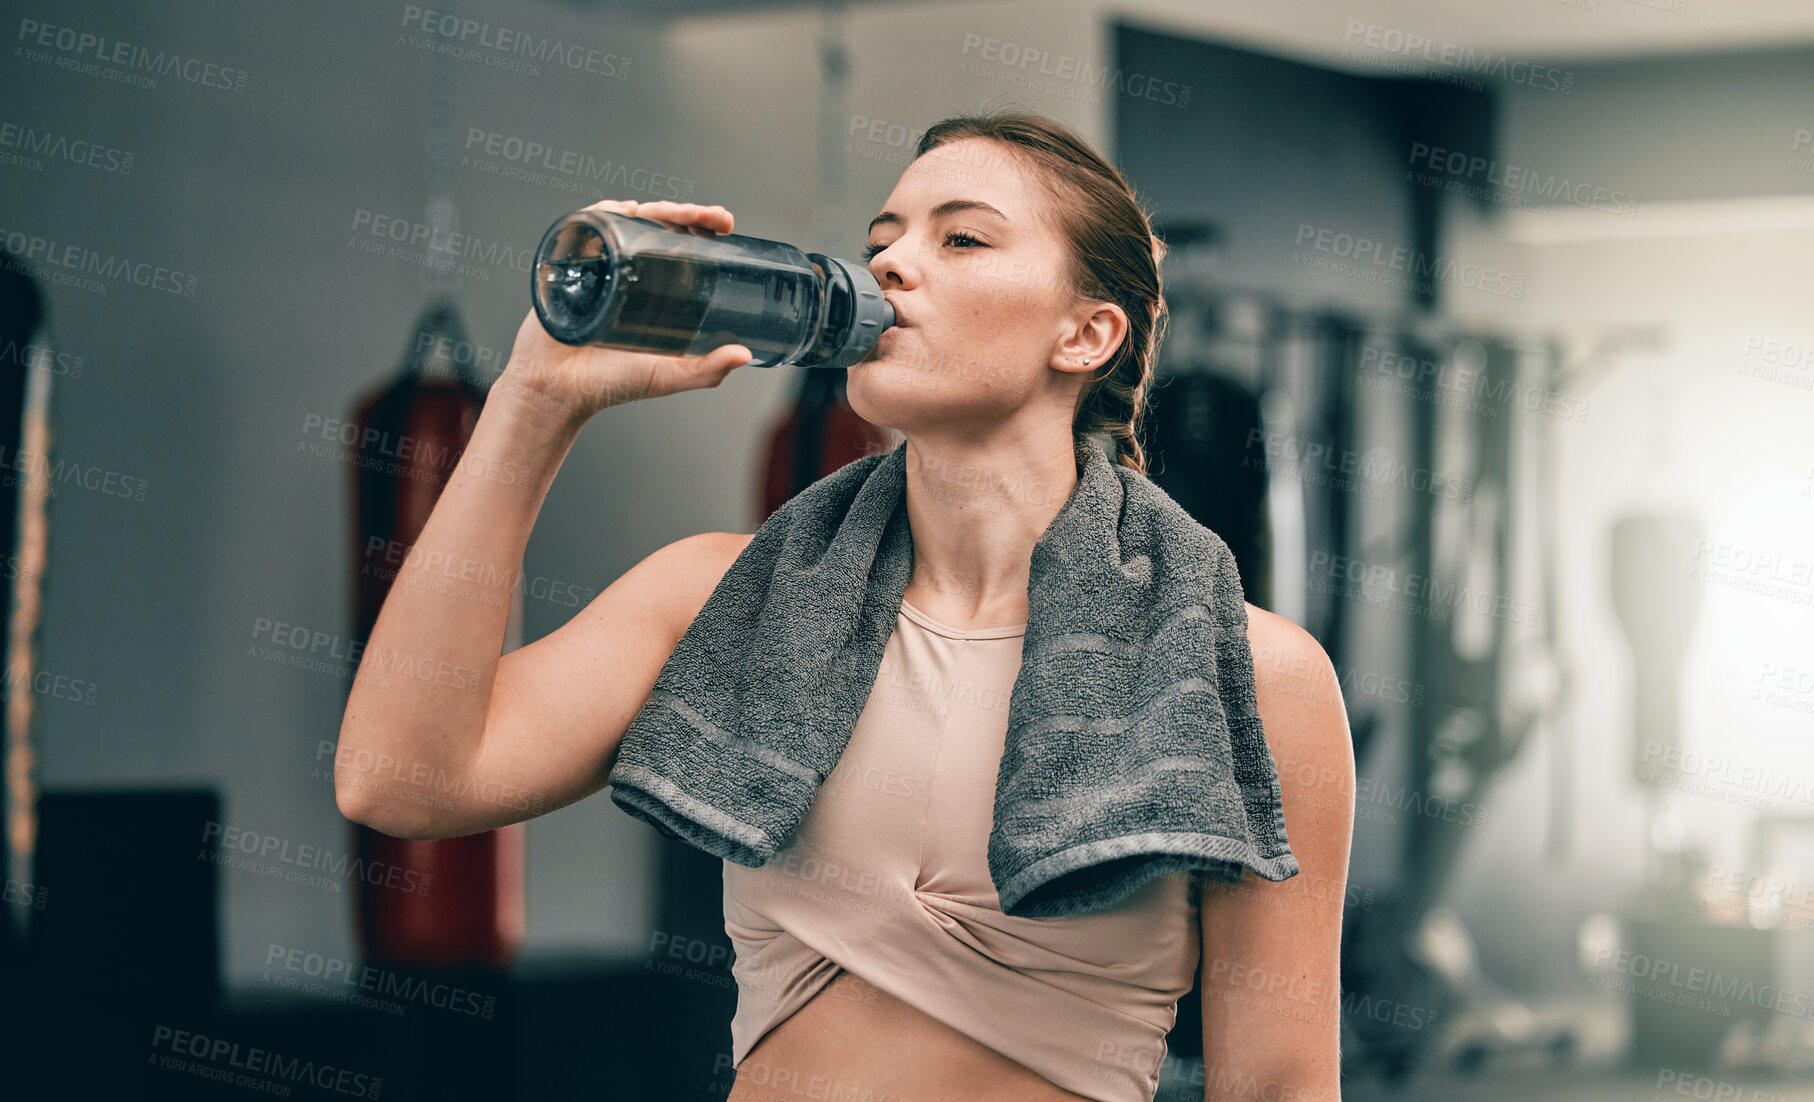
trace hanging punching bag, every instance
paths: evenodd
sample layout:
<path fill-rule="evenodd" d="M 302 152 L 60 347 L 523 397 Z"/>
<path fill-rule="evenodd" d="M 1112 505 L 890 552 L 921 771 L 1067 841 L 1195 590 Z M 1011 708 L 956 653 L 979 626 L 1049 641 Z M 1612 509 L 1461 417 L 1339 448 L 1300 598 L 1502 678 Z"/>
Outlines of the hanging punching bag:
<path fill-rule="evenodd" d="M 1186 370 L 1168 374 L 1154 392 L 1149 406 L 1148 463 L 1151 480 L 1227 544 L 1237 563 L 1246 600 L 1266 608 L 1271 605 L 1270 547 L 1266 501 L 1268 477 L 1263 466 L 1244 461 L 1251 456 L 1251 441 L 1262 426 L 1259 396 L 1235 379 L 1213 372 L 1208 364 L 1195 364 Z"/>
<path fill-rule="evenodd" d="M 363 395 L 356 408 L 360 462 L 354 467 L 356 639 L 367 642 L 389 588 L 469 442 L 485 397 L 483 389 L 464 375 L 441 368 L 440 350 L 462 347 L 466 335 L 452 304 L 444 300 L 426 312 L 416 329 L 402 367 L 388 383 Z M 356 849 L 366 869 L 415 871 L 409 883 L 428 885 L 424 891 L 403 890 L 376 874 L 358 878 L 357 927 L 364 957 L 374 965 L 408 968 L 500 968 L 509 963 L 520 946 L 525 926 L 525 824 L 519 823 L 458 838 L 427 840 L 398 839 L 355 823 Z M 520 642 L 520 590 L 513 595 L 505 651 Z M 433 779 L 422 795 L 434 794 Z"/>
<path fill-rule="evenodd" d="M 771 431 L 762 477 L 760 509 L 763 522 L 798 492 L 844 465 L 885 448 L 888 438 L 886 432 L 858 416 L 846 399 L 847 369 L 826 370 L 803 370 L 795 404 Z"/>

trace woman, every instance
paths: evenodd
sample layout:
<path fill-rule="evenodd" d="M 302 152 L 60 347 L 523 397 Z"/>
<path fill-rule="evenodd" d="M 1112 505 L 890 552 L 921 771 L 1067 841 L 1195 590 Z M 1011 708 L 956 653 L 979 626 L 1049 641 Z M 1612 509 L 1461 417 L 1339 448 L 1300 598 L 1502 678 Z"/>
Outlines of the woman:
<path fill-rule="evenodd" d="M 801 1096 L 987 1100 L 1152 1099 L 1176 1002 L 1202 962 L 1206 1098 L 1333 1099 L 1339 1098 L 1339 947 L 1353 809 L 1353 758 L 1337 677 L 1320 646 L 1291 622 L 1247 605 L 1259 711 L 1279 775 L 1296 877 L 1204 887 L 1182 876 L 1161 877 L 1105 912 L 1054 919 L 1008 918 L 995 903 L 983 856 L 1006 709 L 1027 617 L 1032 548 L 1076 486 L 1086 450 L 1106 434 L 1120 463 L 1145 471 L 1137 430 L 1164 321 L 1157 242 L 1125 179 L 1068 129 L 1035 115 L 1005 113 L 949 119 L 930 128 L 870 230 L 869 263 L 898 317 L 871 357 L 849 369 L 848 400 L 863 418 L 905 434 L 914 571 L 869 705 L 792 845 L 760 870 L 725 864 L 725 918 L 738 950 L 733 1102 Z M 400 576 L 366 648 L 484 670 L 479 693 L 408 678 L 356 682 L 341 733 L 342 763 L 364 751 L 472 778 L 466 797 L 435 807 L 386 802 L 342 764 L 335 780 L 345 815 L 400 838 L 458 837 L 569 804 L 603 788 L 618 745 L 678 640 L 751 536 L 709 532 L 663 547 L 625 574 L 567 626 L 500 659 L 508 601 L 461 600 Z M 465 454 L 403 573 L 430 562 L 481 563 L 463 577 L 497 578 L 484 564 L 517 564 L 552 477 L 584 422 L 609 405 L 719 384 L 751 355 L 737 344 L 691 359 L 559 346 L 530 313 Z M 706 235 L 733 231 L 724 207 L 609 200 L 595 205 Z M 497 790 L 536 793 L 502 807 L 478 797 Z M 841 867 L 838 883 L 798 871 Z"/>

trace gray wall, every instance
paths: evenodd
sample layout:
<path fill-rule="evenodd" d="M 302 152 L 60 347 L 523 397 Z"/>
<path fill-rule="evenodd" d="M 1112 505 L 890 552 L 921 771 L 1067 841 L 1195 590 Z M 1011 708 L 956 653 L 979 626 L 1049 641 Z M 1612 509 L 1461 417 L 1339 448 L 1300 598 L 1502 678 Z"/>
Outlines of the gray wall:
<path fill-rule="evenodd" d="M 1316 250 L 1297 247 L 1302 225 L 1379 240 L 1403 241 L 1408 234 L 1408 213 L 1385 91 L 1376 80 L 1239 48 L 1130 27 L 1120 36 L 1122 70 L 1191 85 L 1189 104 L 1181 108 L 1127 96 L 1118 101 L 1115 161 L 1163 220 L 1210 221 L 1220 230 L 1220 266 L 1230 286 L 1290 291 L 1295 295 L 1386 305 L 1402 301 L 1400 293 L 1306 266 L 1302 259 Z"/>

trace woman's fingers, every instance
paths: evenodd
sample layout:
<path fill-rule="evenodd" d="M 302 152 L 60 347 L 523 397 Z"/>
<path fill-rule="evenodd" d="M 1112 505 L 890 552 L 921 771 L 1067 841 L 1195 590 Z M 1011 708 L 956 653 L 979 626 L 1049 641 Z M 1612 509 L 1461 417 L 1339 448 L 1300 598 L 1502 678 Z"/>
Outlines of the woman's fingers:
<path fill-rule="evenodd" d="M 728 209 L 720 205 L 706 206 L 695 204 L 666 201 L 639 202 L 637 216 L 659 221 L 686 228 L 695 233 L 714 234 L 731 233 L 734 220 Z"/>
<path fill-rule="evenodd" d="M 600 209 L 631 216 L 637 216 L 639 203 L 634 200 L 603 200 L 589 205 L 585 210 Z"/>
<path fill-rule="evenodd" d="M 668 201 L 603 200 L 589 205 L 586 209 L 602 209 L 632 217 L 639 217 L 704 237 L 731 233 L 734 225 L 734 218 L 726 208 L 720 205 L 709 206 Z"/>

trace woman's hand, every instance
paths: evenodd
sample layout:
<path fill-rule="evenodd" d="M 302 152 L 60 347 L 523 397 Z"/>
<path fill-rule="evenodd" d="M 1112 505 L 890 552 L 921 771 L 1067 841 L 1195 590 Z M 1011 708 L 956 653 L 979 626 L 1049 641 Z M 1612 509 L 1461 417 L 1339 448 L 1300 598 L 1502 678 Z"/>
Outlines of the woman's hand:
<path fill-rule="evenodd" d="M 519 329 L 510 359 L 498 382 L 546 407 L 556 408 L 578 424 L 608 406 L 694 389 L 717 387 L 731 371 L 753 359 L 750 349 L 740 344 L 723 345 L 701 356 L 679 356 L 564 344 L 548 335 L 532 307 Z M 725 207 L 666 201 L 604 200 L 586 207 L 645 219 L 706 237 L 732 232 L 734 217 Z"/>

